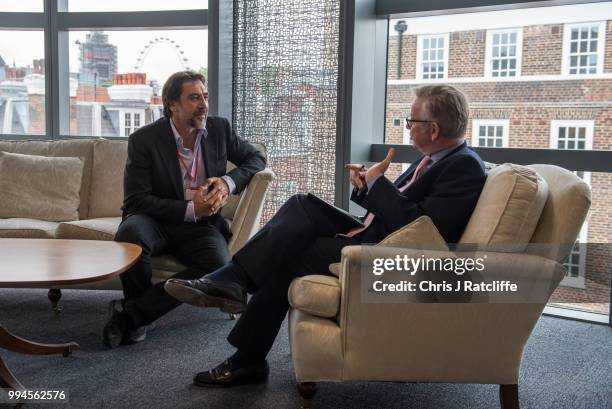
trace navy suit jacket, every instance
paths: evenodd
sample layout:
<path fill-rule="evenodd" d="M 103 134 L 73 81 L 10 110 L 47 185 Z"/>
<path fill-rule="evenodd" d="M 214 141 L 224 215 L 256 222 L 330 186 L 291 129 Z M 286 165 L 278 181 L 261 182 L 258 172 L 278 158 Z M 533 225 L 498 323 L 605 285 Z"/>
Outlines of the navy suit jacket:
<path fill-rule="evenodd" d="M 158 120 L 139 129 L 130 135 L 128 145 L 128 155 L 124 176 L 124 199 L 122 208 L 124 219 L 132 214 L 147 214 L 163 224 L 178 224 L 183 223 L 188 202 L 184 198 L 184 193 L 176 143 L 168 118 L 163 117 Z M 256 148 L 245 140 L 236 136 L 226 118 L 208 116 L 206 124 L 208 136 L 202 139 L 201 150 L 204 154 L 206 177 L 217 177 L 225 175 L 228 160 L 235 164 L 236 168 L 226 174 L 234 180 L 236 187 L 234 193 L 240 193 L 247 185 L 254 174 L 265 167 L 265 158 Z M 208 223 L 217 227 L 226 238 L 230 237 L 229 227 L 219 212 L 211 216 L 202 218 L 198 223 Z"/>
<path fill-rule="evenodd" d="M 480 157 L 464 143 L 433 164 L 403 192 L 399 192 L 399 187 L 406 183 L 412 176 L 422 157 L 412 163 L 410 167 L 393 183 L 384 177 L 379 178 L 370 189 L 354 190 L 350 199 L 376 215 L 370 227 L 357 236 L 366 243 L 380 242 L 384 237 L 424 215 L 429 216 L 447 243 L 456 243 L 460 238 L 476 205 L 486 179 L 485 167 Z"/>

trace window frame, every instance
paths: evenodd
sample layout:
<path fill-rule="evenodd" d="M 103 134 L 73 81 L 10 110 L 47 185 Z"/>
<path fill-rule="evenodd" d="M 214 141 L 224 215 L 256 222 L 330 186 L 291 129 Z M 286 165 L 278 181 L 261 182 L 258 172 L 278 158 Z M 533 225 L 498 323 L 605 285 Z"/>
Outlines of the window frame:
<path fill-rule="evenodd" d="M 523 27 L 513 27 L 515 28 L 496 29 L 486 30 L 485 57 L 485 63 L 484 78 L 492 80 L 502 80 L 509 78 L 520 78 L 522 75 L 522 59 L 523 37 Z M 508 32 L 508 34 L 515 33 L 517 34 L 516 45 L 516 52 L 515 56 L 516 62 L 516 74 L 513 76 L 508 76 L 504 77 L 500 76 L 496 77 L 493 76 L 493 36 L 496 34 L 503 34 Z"/>
<path fill-rule="evenodd" d="M 509 148 L 509 126 L 510 122 L 509 119 L 472 119 L 472 140 L 471 145 L 475 147 L 482 147 L 486 148 L 488 146 L 482 146 L 478 143 L 479 137 L 477 130 L 481 126 L 502 126 L 502 147 L 494 147 L 499 149 L 502 148 Z"/>
<path fill-rule="evenodd" d="M 417 36 L 416 74 L 416 79 L 427 82 L 433 82 L 446 80 L 448 77 L 450 38 L 450 33 L 432 33 L 430 34 L 421 34 Z M 442 78 L 435 78 L 423 79 L 423 59 L 422 55 L 423 51 L 423 43 L 425 39 L 438 38 L 440 37 L 444 39 L 443 59 L 444 69 Z"/>
<path fill-rule="evenodd" d="M 559 129 L 563 127 L 585 127 L 585 149 L 563 149 L 566 150 L 582 150 L 587 151 L 593 149 L 594 131 L 594 120 L 552 120 L 550 127 L 550 149 L 558 149 L 559 135 Z M 586 288 L 586 246 L 579 244 L 579 252 L 578 277 L 565 276 L 560 284 L 561 286 L 582 289 Z M 577 242 L 583 244 L 588 243 L 588 223 L 586 220 L 581 227 Z M 591 184 L 591 172 L 585 171 L 582 180 L 590 186 Z"/>
<path fill-rule="evenodd" d="M 573 23 L 568 23 L 563 25 L 562 56 L 562 69 L 561 74 L 567 77 L 574 78 L 589 77 L 604 74 L 605 52 L 606 26 L 607 21 L 591 21 L 593 22 Z M 570 57 L 571 37 L 571 30 L 575 28 L 592 27 L 597 25 L 599 34 L 597 42 L 597 63 L 596 72 L 594 73 L 578 74 L 580 73 L 572 74 L 569 72 L 571 67 L 569 61 Z"/>

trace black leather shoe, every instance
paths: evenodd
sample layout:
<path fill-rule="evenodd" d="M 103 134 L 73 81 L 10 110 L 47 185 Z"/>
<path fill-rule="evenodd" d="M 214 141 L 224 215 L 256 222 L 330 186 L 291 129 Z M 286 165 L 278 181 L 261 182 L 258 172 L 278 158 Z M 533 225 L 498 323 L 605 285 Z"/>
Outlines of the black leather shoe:
<path fill-rule="evenodd" d="M 126 344 L 133 344 L 141 342 L 146 340 L 147 335 L 148 331 L 153 330 L 156 326 L 155 322 L 145 326 L 141 326 L 134 329 L 130 329 L 128 332 Z"/>
<path fill-rule="evenodd" d="M 194 385 L 204 387 L 228 387 L 249 384 L 261 383 L 267 380 L 269 373 L 269 367 L 267 361 L 264 360 L 261 364 L 246 367 L 234 368 L 228 359 L 227 360 L 216 367 L 208 371 L 198 373 L 194 378 Z"/>
<path fill-rule="evenodd" d="M 117 348 L 123 341 L 130 328 L 130 323 L 129 318 L 123 309 L 123 307 L 120 300 L 114 300 L 109 303 L 109 318 L 103 329 L 103 341 L 104 345 L 111 349 Z"/>
<path fill-rule="evenodd" d="M 214 281 L 204 277 L 196 280 L 168 279 L 164 286 L 166 292 L 178 300 L 193 305 L 204 307 L 215 307 L 220 308 L 224 312 L 236 314 L 241 313 L 246 309 L 247 294 L 246 289 L 236 283 L 223 281 Z"/>

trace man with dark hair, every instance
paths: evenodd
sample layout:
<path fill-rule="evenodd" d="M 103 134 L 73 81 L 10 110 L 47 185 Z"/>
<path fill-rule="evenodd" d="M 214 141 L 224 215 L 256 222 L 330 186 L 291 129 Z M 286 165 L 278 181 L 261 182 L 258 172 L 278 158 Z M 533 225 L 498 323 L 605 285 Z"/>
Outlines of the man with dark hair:
<path fill-rule="evenodd" d="M 216 307 L 229 312 L 243 312 L 241 317 L 229 335 L 227 340 L 238 349 L 233 355 L 213 369 L 197 374 L 193 382 L 199 386 L 229 386 L 266 380 L 269 370 L 266 357 L 277 335 L 289 307 L 287 294 L 290 283 L 296 277 L 312 274 L 327 274 L 329 264 L 340 260 L 342 247 L 379 242 L 386 236 L 423 215 L 429 216 L 447 242 L 457 243 L 475 207 L 486 178 L 483 163 L 477 154 L 466 146 L 464 139 L 468 117 L 468 106 L 465 97 L 455 88 L 444 85 L 419 87 L 406 124 L 414 146 L 423 154 L 393 183 L 383 176 L 395 154 L 392 148 L 384 160 L 368 169 L 361 165 L 347 164 L 354 187 L 351 199 L 368 210 L 363 227 L 347 230 L 341 217 L 308 195 L 296 195 L 289 199 L 263 228 L 236 253 L 229 264 L 198 280 L 170 279 L 165 286 L 167 292 L 181 301 L 205 307 Z M 246 292 L 253 294 L 247 305 Z"/>
<path fill-rule="evenodd" d="M 187 71 L 174 73 L 166 82 L 162 91 L 164 117 L 135 131 L 129 138 L 124 180 L 123 218 L 115 237 L 116 241 L 135 243 L 142 247 L 142 255 L 135 265 L 120 275 L 125 300 L 112 300 L 109 307 L 110 317 L 103 330 L 103 343 L 110 348 L 145 340 L 146 326 L 181 303 L 165 292 L 163 283 L 151 285 L 151 256 L 162 253 L 172 254 L 188 268 L 172 277 L 186 279 L 197 278 L 226 264 L 230 259 L 227 243 L 231 234 L 227 223 L 219 213 L 230 193 L 239 193 L 245 188 L 254 174 L 265 167 L 265 158 L 252 145 L 237 136 L 226 119 L 208 116 L 208 92 L 203 74 Z M 238 166 L 226 174 L 227 160 Z"/>

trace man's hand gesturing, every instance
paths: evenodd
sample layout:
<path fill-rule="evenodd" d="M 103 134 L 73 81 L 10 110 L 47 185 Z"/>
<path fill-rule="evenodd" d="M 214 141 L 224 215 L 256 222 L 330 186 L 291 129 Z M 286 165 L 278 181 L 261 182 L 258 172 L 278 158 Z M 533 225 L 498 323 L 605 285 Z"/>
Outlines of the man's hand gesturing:
<path fill-rule="evenodd" d="M 229 188 L 224 178 L 212 177 L 206 180 L 197 193 L 194 198 L 194 209 L 197 216 L 210 216 L 220 210 L 227 202 L 229 194 Z"/>
<path fill-rule="evenodd" d="M 350 180 L 352 185 L 358 189 L 362 189 L 366 184 L 365 180 L 365 176 L 367 169 L 364 165 L 358 164 L 345 164 L 345 168 L 350 169 Z"/>
<path fill-rule="evenodd" d="M 388 168 L 393 159 L 395 154 L 395 148 L 390 148 L 384 160 L 371 166 L 369 169 L 362 165 L 358 164 L 346 164 L 344 167 L 350 169 L 350 178 L 353 185 L 360 189 L 379 175 L 384 173 Z"/>

